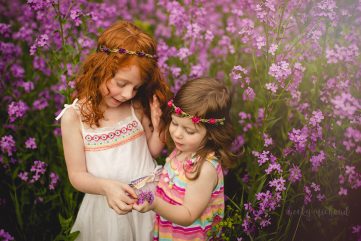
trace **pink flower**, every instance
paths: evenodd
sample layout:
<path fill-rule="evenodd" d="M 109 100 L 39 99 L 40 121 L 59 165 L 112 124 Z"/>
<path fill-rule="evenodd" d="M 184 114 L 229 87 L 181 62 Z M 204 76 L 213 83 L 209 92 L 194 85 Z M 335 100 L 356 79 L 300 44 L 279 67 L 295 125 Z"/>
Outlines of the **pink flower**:
<path fill-rule="evenodd" d="M 170 99 L 167 104 L 169 106 L 167 107 L 172 107 L 173 103 L 172 99 L 171 101 Z"/>
<path fill-rule="evenodd" d="M 192 118 L 192 122 L 196 124 L 198 124 L 200 121 L 200 117 L 195 116 L 193 117 Z"/>
<path fill-rule="evenodd" d="M 213 118 L 210 118 L 208 121 L 209 124 L 215 124 L 216 122 L 217 121 Z"/>
<path fill-rule="evenodd" d="M 177 115 L 181 115 L 182 114 L 182 110 L 178 107 L 175 108 L 175 112 Z"/>

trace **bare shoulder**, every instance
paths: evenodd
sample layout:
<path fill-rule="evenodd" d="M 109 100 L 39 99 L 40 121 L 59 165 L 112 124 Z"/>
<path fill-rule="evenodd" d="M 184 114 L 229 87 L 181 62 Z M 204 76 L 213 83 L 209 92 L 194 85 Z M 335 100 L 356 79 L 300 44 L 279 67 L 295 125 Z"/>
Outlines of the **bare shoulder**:
<path fill-rule="evenodd" d="M 62 128 L 65 127 L 79 127 L 80 123 L 80 118 L 78 114 L 74 108 L 70 108 L 66 110 L 61 119 L 61 124 Z"/>
<path fill-rule="evenodd" d="M 208 161 L 204 161 L 203 165 L 201 167 L 200 173 L 199 177 L 201 178 L 205 178 L 211 180 L 211 179 L 213 180 L 217 179 L 217 171 L 213 165 Z"/>

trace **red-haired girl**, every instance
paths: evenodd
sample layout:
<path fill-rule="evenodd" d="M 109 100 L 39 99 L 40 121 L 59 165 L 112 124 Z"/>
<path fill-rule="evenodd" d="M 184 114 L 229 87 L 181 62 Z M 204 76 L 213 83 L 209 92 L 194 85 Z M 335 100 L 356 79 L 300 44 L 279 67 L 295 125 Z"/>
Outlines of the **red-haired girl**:
<path fill-rule="evenodd" d="M 78 190 L 85 194 L 72 231 L 81 231 L 77 240 L 122 240 L 126 241 L 139 240 L 150 240 L 152 237 L 154 213 L 144 213 L 132 212 L 132 207 L 138 196 L 128 184 L 131 180 L 151 173 L 155 167 L 154 157 L 158 156 L 164 145 L 163 136 L 163 128 L 161 118 L 162 108 L 166 106 L 165 102 L 170 94 L 157 64 L 156 45 L 155 40 L 129 22 L 121 21 L 111 26 L 100 35 L 96 52 L 89 55 L 85 61 L 76 79 L 76 91 L 73 104 L 67 105 L 57 118 L 58 120 L 62 115 L 61 124 L 64 151 L 68 174 L 71 184 Z"/>

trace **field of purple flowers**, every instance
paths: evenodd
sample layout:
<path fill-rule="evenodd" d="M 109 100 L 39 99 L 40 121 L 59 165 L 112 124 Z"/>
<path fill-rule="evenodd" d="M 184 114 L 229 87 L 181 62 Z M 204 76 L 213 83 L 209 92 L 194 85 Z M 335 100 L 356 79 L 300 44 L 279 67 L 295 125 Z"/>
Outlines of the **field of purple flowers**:
<path fill-rule="evenodd" d="M 59 123 L 54 119 L 65 103 L 69 103 L 76 72 L 85 55 L 95 50 L 95 41 L 98 33 L 118 19 L 130 20 L 158 40 L 158 60 L 174 93 L 188 78 L 207 75 L 225 80 L 234 91 L 232 117 L 238 134 L 231 149 L 239 154 L 239 166 L 226 175 L 227 210 L 225 219 L 220 223 L 223 240 L 361 240 L 361 24 L 361 1 L 353 0 L 211 0 L 156 1 L 118 0 L 93 1 L 51 0 L 0 0 L 0 95 L 1 107 L 0 152 L 0 240 L 74 240 L 74 235 L 69 232 L 83 195 L 73 189 L 68 181 L 62 149 Z"/>

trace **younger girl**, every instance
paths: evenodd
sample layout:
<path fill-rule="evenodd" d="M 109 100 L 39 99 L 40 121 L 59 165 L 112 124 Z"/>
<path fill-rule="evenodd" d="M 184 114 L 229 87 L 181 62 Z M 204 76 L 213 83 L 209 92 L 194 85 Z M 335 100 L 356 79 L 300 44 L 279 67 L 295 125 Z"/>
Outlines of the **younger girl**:
<path fill-rule="evenodd" d="M 136 204 L 132 207 L 142 213 L 153 209 L 157 214 L 155 222 L 154 240 L 208 240 L 210 235 L 218 235 L 215 225 L 220 222 L 224 215 L 224 193 L 222 168 L 232 167 L 235 161 L 233 154 L 229 152 L 233 138 L 233 133 L 229 114 L 231 103 L 230 93 L 222 82 L 209 78 L 202 78 L 188 81 L 181 88 L 174 99 L 168 102 L 169 110 L 167 114 L 168 120 L 169 134 L 175 145 L 175 149 L 167 159 L 157 187 L 154 201 L 150 205 L 146 200 L 141 204 Z"/>
<path fill-rule="evenodd" d="M 86 193 L 82 203 L 72 231 L 81 231 L 78 240 L 136 241 L 146 241 L 152 239 L 154 213 L 143 214 L 132 212 L 132 206 L 137 196 L 133 190 L 128 184 L 132 180 L 151 173 L 156 168 L 152 157 L 157 156 L 163 149 L 160 105 L 164 104 L 169 92 L 157 66 L 156 45 L 154 40 L 149 36 L 130 23 L 122 21 L 114 24 L 103 32 L 99 38 L 96 52 L 87 57 L 76 80 L 76 94 L 72 105 L 67 105 L 57 118 L 62 116 L 61 125 L 64 151 L 68 174 L 71 183 L 77 190 Z"/>

